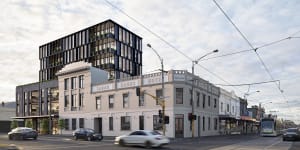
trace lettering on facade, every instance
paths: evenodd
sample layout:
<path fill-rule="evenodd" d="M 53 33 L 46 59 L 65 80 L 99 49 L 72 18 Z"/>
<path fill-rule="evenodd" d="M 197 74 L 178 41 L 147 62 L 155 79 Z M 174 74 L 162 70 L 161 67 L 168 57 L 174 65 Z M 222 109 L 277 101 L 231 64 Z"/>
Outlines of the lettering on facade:
<path fill-rule="evenodd" d="M 155 84 L 163 82 L 162 81 L 161 76 L 153 76 L 155 77 L 144 78 L 143 81 L 144 85 Z M 168 82 L 168 76 L 165 75 L 164 78 L 164 82 Z"/>
<path fill-rule="evenodd" d="M 183 74 L 174 74 L 173 78 L 174 76 L 174 81 L 185 81 L 185 75 Z"/>
<path fill-rule="evenodd" d="M 122 88 L 135 87 L 139 85 L 138 82 L 138 80 L 133 80 L 131 81 L 125 81 L 117 83 L 117 88 Z"/>
<path fill-rule="evenodd" d="M 92 92 L 99 92 L 108 90 L 112 90 L 113 88 L 113 84 L 106 84 L 104 85 L 97 85 L 92 87 Z"/>

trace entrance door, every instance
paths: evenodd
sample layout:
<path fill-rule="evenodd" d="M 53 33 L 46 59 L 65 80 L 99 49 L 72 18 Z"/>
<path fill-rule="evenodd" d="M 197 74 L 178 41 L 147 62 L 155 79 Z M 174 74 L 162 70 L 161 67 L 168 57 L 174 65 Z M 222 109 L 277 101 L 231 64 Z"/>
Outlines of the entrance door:
<path fill-rule="evenodd" d="M 102 133 L 102 118 L 101 117 L 99 118 L 94 118 L 94 128 L 95 132 L 100 133 Z"/>
<path fill-rule="evenodd" d="M 182 114 L 178 114 L 176 115 L 175 116 L 175 138 L 180 138 L 184 137 L 184 115 Z"/>

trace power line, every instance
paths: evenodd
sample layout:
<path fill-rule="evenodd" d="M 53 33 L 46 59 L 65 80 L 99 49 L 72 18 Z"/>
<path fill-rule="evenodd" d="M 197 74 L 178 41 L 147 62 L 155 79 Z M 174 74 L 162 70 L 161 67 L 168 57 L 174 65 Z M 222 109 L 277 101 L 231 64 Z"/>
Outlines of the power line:
<path fill-rule="evenodd" d="M 274 79 L 274 78 L 271 73 L 270 71 L 260 56 L 257 51 L 259 49 L 255 48 L 254 47 L 246 37 L 239 29 L 235 24 L 225 12 L 216 1 L 217 0 L 213 0 L 216 5 L 219 9 L 224 15 L 228 20 L 234 27 L 243 38 L 254 51 L 259 60 L 268 74 L 273 81 Z M 275 84 L 282 95 L 284 99 L 286 99 L 284 94 L 282 92 L 282 90 L 281 90 L 279 85 L 275 82 Z"/>
<path fill-rule="evenodd" d="M 289 40 L 295 38 L 300 38 L 300 37 L 292 37 L 291 36 L 278 40 L 262 45 L 257 47 L 253 49 L 250 49 L 238 51 L 232 53 L 222 54 L 224 55 L 215 56 L 207 58 L 202 59 L 199 61 L 203 61 L 217 58 L 229 56 L 242 53 L 246 52 L 250 52 L 251 51 L 260 49 L 264 47 L 270 46 L 284 41 L 287 40 Z"/>
<path fill-rule="evenodd" d="M 237 84 L 231 84 L 227 85 L 223 84 L 216 84 L 214 85 L 227 86 L 246 86 L 253 85 L 262 84 L 274 82 L 280 82 L 280 80 L 273 80 L 269 81 L 257 82 L 251 83 Z"/>
<path fill-rule="evenodd" d="M 152 31 L 147 27 L 134 18 L 132 17 L 128 14 L 113 4 L 107 0 L 105 0 L 110 6 L 116 9 L 129 18 L 141 26 L 146 30 L 152 34 L 156 37 L 163 41 L 166 44 L 178 52 L 191 61 L 193 61 L 193 59 L 185 54 L 163 38 L 157 34 Z M 224 82 L 228 84 L 231 84 L 228 82 L 224 79 L 211 71 L 203 66 L 199 64 L 196 64 L 199 66 L 216 77 Z"/>

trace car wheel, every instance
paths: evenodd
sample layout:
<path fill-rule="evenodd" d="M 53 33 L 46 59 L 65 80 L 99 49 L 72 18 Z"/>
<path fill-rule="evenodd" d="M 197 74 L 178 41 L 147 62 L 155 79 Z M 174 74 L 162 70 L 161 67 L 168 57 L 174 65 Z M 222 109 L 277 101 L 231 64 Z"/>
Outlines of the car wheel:
<path fill-rule="evenodd" d="M 285 138 L 281 139 L 284 141 L 285 141 Z"/>
<path fill-rule="evenodd" d="M 91 136 L 88 136 L 87 139 L 87 141 L 91 141 L 92 140 Z"/>
<path fill-rule="evenodd" d="M 101 141 L 103 138 L 103 136 L 101 136 L 97 138 L 99 139 L 97 140 Z"/>
<path fill-rule="evenodd" d="M 120 147 L 121 146 L 125 146 L 125 142 L 122 138 L 119 142 Z"/>
<path fill-rule="evenodd" d="M 152 143 L 150 141 L 146 141 L 145 144 L 145 148 L 149 148 L 147 149 L 152 148 Z"/>
<path fill-rule="evenodd" d="M 24 136 L 23 135 L 19 135 L 19 140 L 24 140 Z"/>
<path fill-rule="evenodd" d="M 78 139 L 76 135 L 74 135 L 74 140 L 77 140 Z"/>
<path fill-rule="evenodd" d="M 17 139 L 16 135 L 12 135 L 11 139 L 12 137 L 12 140 L 17 140 Z"/>
<path fill-rule="evenodd" d="M 37 140 L 37 136 L 36 136 L 32 139 Z"/>

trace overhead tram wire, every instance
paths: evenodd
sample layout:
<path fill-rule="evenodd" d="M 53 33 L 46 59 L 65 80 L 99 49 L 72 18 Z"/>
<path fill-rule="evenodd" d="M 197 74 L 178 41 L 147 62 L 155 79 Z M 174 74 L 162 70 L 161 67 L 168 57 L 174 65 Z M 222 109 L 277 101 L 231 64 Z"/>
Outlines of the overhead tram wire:
<path fill-rule="evenodd" d="M 261 48 L 273 45 L 284 41 L 290 39 L 294 38 L 295 37 L 290 37 L 289 35 L 289 37 L 274 41 L 260 46 L 253 49 L 250 49 L 238 51 L 232 53 L 222 54 L 224 55 L 215 56 L 207 58 L 205 58 L 199 61 L 203 61 L 217 58 L 229 56 L 242 53 L 247 52 L 254 51 L 252 50 L 257 50 Z"/>
<path fill-rule="evenodd" d="M 237 84 L 231 84 L 227 85 L 223 84 L 216 84 L 214 85 L 225 86 L 246 86 L 253 85 L 264 84 L 274 82 L 280 82 L 280 80 L 270 80 L 272 81 L 267 81 L 259 82 L 251 83 Z"/>
<path fill-rule="evenodd" d="M 266 65 L 260 56 L 257 51 L 258 50 L 257 48 L 255 49 L 254 47 L 245 36 L 233 22 L 230 18 L 220 6 L 216 1 L 217 0 L 213 0 L 215 4 L 225 16 L 235 28 L 248 44 L 253 50 L 254 48 L 254 51 L 256 55 L 259 59 L 261 63 L 264 67 L 264 68 L 272 80 L 274 80 L 274 78 L 270 72 Z M 281 88 L 280 90 L 280 85 L 275 82 L 274 83 L 278 89 L 284 99 L 284 100 L 288 102 L 286 99 L 286 97 L 282 90 Z M 288 105 L 288 107 L 290 107 L 289 104 Z M 296 32 L 295 34 L 297 34 Z"/>
<path fill-rule="evenodd" d="M 213 0 L 216 5 L 225 16 L 238 32 L 248 44 L 254 51 L 256 55 L 259 59 L 259 60 L 264 67 L 265 70 L 268 74 L 272 80 L 275 80 L 271 73 L 270 72 L 270 71 L 260 56 L 257 51 L 258 49 L 259 48 L 254 48 L 254 47 L 241 31 L 239 29 L 235 24 L 225 12 L 216 1 L 217 0 Z M 284 99 L 286 99 L 286 98 L 281 89 L 280 90 L 280 86 L 275 82 L 276 87 L 277 87 Z"/>
<path fill-rule="evenodd" d="M 182 52 L 170 43 L 157 34 L 152 31 L 144 25 L 134 18 L 132 17 L 122 10 L 107 0 L 105 0 L 109 5 L 119 11 L 126 16 L 141 26 L 146 30 L 152 34 L 156 37 L 163 41 L 166 44 L 182 55 L 191 61 L 193 61 L 193 59 L 185 54 L 185 53 Z M 228 82 L 224 79 L 211 71 L 203 66 L 199 64 L 196 64 L 199 66 L 216 77 L 224 82 L 228 84 L 231 84 Z"/>

